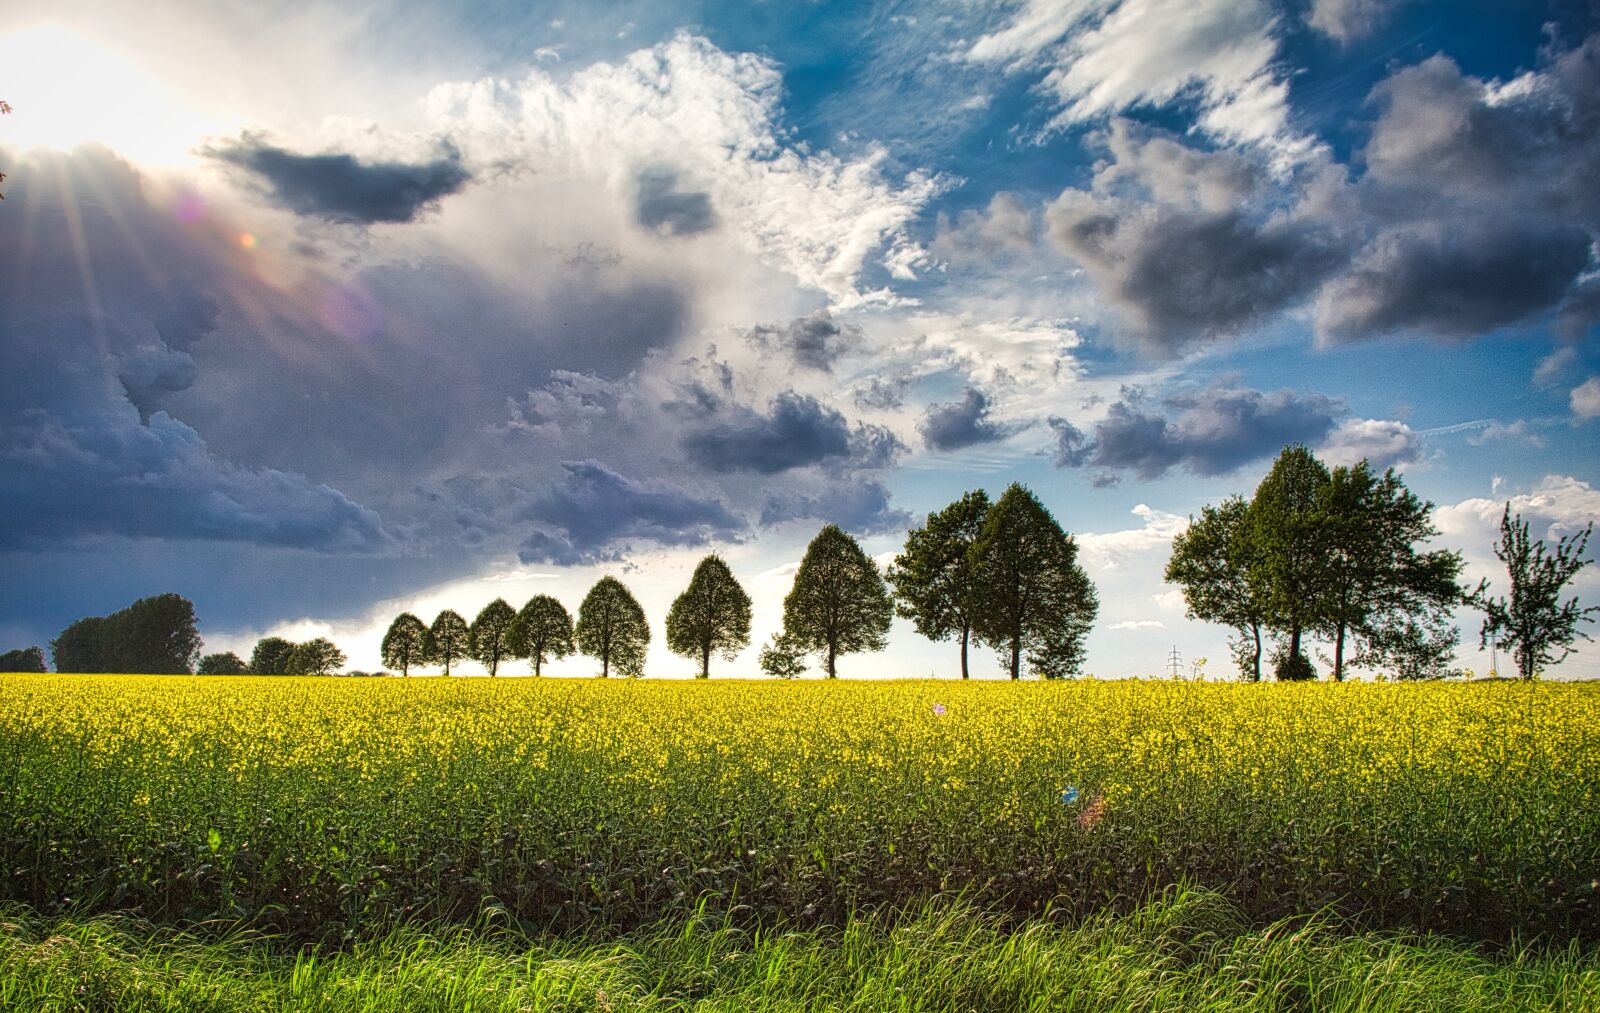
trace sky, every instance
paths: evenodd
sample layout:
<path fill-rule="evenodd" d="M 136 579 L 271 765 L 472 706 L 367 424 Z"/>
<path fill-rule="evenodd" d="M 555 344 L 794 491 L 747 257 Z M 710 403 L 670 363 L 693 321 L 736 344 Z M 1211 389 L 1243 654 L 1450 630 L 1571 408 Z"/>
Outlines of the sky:
<path fill-rule="evenodd" d="M 752 675 L 806 544 L 823 523 L 840 523 L 884 564 L 925 516 L 971 489 L 1027 484 L 1075 539 L 1101 601 L 1084 671 L 1104 678 L 1166 674 L 1174 650 L 1185 674 L 1232 675 L 1225 629 L 1187 619 L 1180 590 L 1161 581 L 1172 540 L 1203 505 L 1252 491 L 1285 443 L 1303 442 L 1329 463 L 1392 467 L 1436 508 L 1437 546 L 1463 552 L 1468 577 L 1507 590 L 1492 549 L 1506 503 L 1552 541 L 1600 515 L 1600 6 L 1587 0 L 931 0 L 917 3 L 511 3 L 11 0 L 0 23 L 0 193 L 0 568 L 0 651 L 47 642 L 71 621 L 172 590 L 194 600 L 207 651 L 248 651 L 260 635 L 331 636 L 358 669 L 378 669 L 380 636 L 393 617 L 555 594 L 570 608 L 606 573 L 630 585 L 651 618 L 650 676 L 688 677 L 697 663 L 666 652 L 663 618 L 703 554 L 721 552 L 755 599 L 753 646 L 712 674 Z M 955 676 L 958 654 L 897 620 L 886 653 L 842 658 L 843 676 Z M 1476 615 L 1464 612 L 1460 665 L 1485 674 Z M 1555 675 L 1600 677 L 1600 650 L 1587 643 Z M 1600 603 L 1598 567 L 1575 584 L 1585 604 Z M 979 648 L 974 673 L 999 678 L 1000 660 Z M 550 666 L 555 674 L 594 674 L 581 656 Z"/>

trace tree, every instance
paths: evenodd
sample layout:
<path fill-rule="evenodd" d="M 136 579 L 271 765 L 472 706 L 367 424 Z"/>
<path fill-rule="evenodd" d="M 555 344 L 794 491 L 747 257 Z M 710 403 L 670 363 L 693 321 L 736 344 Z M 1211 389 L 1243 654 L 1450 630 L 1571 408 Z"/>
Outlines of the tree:
<path fill-rule="evenodd" d="M 251 673 L 262 675 L 278 675 L 287 674 L 289 657 L 296 645 L 292 642 L 280 637 L 267 637 L 258 640 L 253 650 L 249 667 Z"/>
<path fill-rule="evenodd" d="M 1254 681 L 1261 681 L 1262 635 L 1266 614 L 1259 586 L 1255 583 L 1254 544 L 1247 534 L 1248 502 L 1237 495 L 1224 500 L 1220 506 L 1204 505 L 1198 519 L 1192 518 L 1189 527 L 1174 539 L 1173 548 L 1163 579 L 1181 586 L 1190 618 L 1223 624 L 1234 629 L 1245 643 L 1249 667 L 1242 670 Z"/>
<path fill-rule="evenodd" d="M 920 634 L 937 642 L 959 634 L 962 679 L 969 679 L 968 648 L 979 598 L 973 550 L 991 503 L 983 489 L 967 493 L 937 513 L 929 513 L 923 527 L 909 531 L 904 552 L 897 556 L 887 571 L 887 581 L 894 589 L 898 615 L 911 620 Z"/>
<path fill-rule="evenodd" d="M 47 671 L 43 650 L 36 645 L 23 649 L 10 651 L 0 654 L 0 672 L 30 672 L 41 673 Z"/>
<path fill-rule="evenodd" d="M 1322 522 L 1318 497 L 1331 478 L 1327 469 L 1303 444 L 1285 447 L 1257 489 L 1247 513 L 1248 535 L 1255 549 L 1251 579 L 1261 590 L 1269 625 L 1288 634 L 1288 643 L 1274 674 L 1281 680 L 1315 679 L 1315 671 L 1302 650 L 1303 633 L 1316 627 L 1326 614 L 1327 554 L 1322 543 Z"/>
<path fill-rule="evenodd" d="M 1027 487 L 1013 483 L 989 511 L 973 549 L 979 594 L 974 627 L 979 639 L 1004 654 L 1012 680 L 1020 678 L 1024 655 L 1031 669 L 1048 679 L 1077 673 L 1083 660 L 1083 642 L 1099 609 L 1092 582 L 1077 561 L 1077 546 Z"/>
<path fill-rule="evenodd" d="M 464 619 L 455 611 L 447 609 L 439 613 L 430 629 L 427 644 L 427 657 L 429 661 L 444 665 L 444 676 L 449 676 L 452 662 L 466 656 L 470 643 L 470 629 Z"/>
<path fill-rule="evenodd" d="M 248 673 L 248 665 L 234 652 L 208 654 L 201 658 L 197 670 L 197 674 L 206 675 L 242 675 Z"/>
<path fill-rule="evenodd" d="M 409 675 L 409 666 L 426 662 L 429 628 L 413 613 L 406 612 L 397 617 L 388 629 L 381 643 L 382 664 L 391 668 L 399 668 L 403 677 Z"/>
<path fill-rule="evenodd" d="M 791 679 L 796 678 L 803 674 L 806 668 L 804 647 L 784 634 L 777 632 L 761 650 L 759 656 L 759 665 L 764 673 L 775 678 Z"/>
<path fill-rule="evenodd" d="M 323 676 L 328 675 L 346 663 L 346 656 L 334 643 L 325 638 L 316 638 L 295 646 L 287 659 L 286 666 L 289 674 Z"/>
<path fill-rule="evenodd" d="M 551 595 L 537 595 L 528 601 L 520 611 L 507 634 L 508 656 L 530 659 L 535 677 L 542 675 L 542 665 L 546 660 L 565 657 L 574 652 L 572 619 L 562 604 Z"/>
<path fill-rule="evenodd" d="M 602 677 L 608 677 L 614 664 L 623 675 L 634 677 L 642 676 L 645 654 L 651 637 L 643 609 L 625 585 L 613 577 L 605 576 L 593 586 L 581 604 L 575 630 L 576 645 L 585 654 L 602 661 Z"/>
<path fill-rule="evenodd" d="M 1358 642 L 1358 658 L 1362 664 L 1394 664 L 1429 671 L 1449 664 L 1455 636 L 1450 611 L 1465 600 L 1466 592 L 1457 582 L 1463 565 L 1459 553 L 1446 551 L 1420 552 L 1417 545 L 1439 534 L 1430 521 L 1434 505 L 1413 495 L 1391 468 L 1379 479 L 1364 460 L 1353 466 L 1334 468 L 1318 497 L 1320 547 L 1324 555 L 1321 597 L 1323 608 L 1319 626 L 1334 641 L 1333 679 L 1343 681 L 1346 641 L 1353 636 Z"/>
<path fill-rule="evenodd" d="M 492 677 L 497 675 L 498 665 L 503 658 L 508 657 L 507 642 L 507 632 L 516 618 L 517 612 L 501 598 L 497 598 L 482 609 L 470 626 L 469 649 L 471 657 L 485 665 Z"/>
<path fill-rule="evenodd" d="M 85 618 L 71 625 L 51 643 L 58 671 L 143 673 L 164 674 L 192 672 L 202 647 L 192 603 L 180 595 L 168 593 L 140 599 L 109 616 Z"/>
<path fill-rule="evenodd" d="M 1560 536 L 1553 554 L 1547 552 L 1543 539 L 1530 542 L 1528 524 L 1519 513 L 1513 521 L 1508 501 L 1502 518 L 1500 538 L 1494 549 L 1496 557 L 1506 564 L 1511 585 L 1509 597 L 1486 598 L 1481 587 L 1474 597 L 1487 614 L 1480 633 L 1480 646 L 1493 637 L 1513 651 L 1520 677 L 1528 680 L 1572 654 L 1572 644 L 1578 639 L 1593 639 L 1577 627 L 1580 622 L 1594 622 L 1590 615 L 1600 611 L 1600 606 L 1580 607 L 1577 595 L 1562 603 L 1561 592 L 1591 560 L 1582 558 L 1593 529 L 1592 521 L 1578 534 Z"/>
<path fill-rule="evenodd" d="M 702 559 L 695 570 L 688 587 L 673 603 L 666 620 L 667 646 L 676 654 L 697 660 L 700 665 L 700 678 L 709 678 L 709 662 L 714 653 L 731 662 L 749 642 L 752 617 L 752 601 L 720 556 L 711 553 Z"/>
<path fill-rule="evenodd" d="M 792 588 L 784 602 L 784 634 L 804 649 L 822 653 L 828 678 L 837 678 L 836 661 L 839 654 L 883 650 L 887 645 L 887 634 L 893 618 L 893 603 L 875 563 L 864 552 L 854 538 L 832 523 L 822 528 L 809 545 L 796 574 Z"/>

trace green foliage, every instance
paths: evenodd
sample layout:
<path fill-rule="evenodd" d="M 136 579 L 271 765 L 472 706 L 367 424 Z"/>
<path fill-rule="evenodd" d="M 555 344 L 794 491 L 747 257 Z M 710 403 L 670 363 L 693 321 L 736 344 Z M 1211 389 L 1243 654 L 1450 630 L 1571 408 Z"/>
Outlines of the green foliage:
<path fill-rule="evenodd" d="M 499 662 L 508 655 L 507 635 L 517 615 L 516 611 L 501 598 L 497 598 L 483 608 L 472 623 L 469 632 L 469 655 L 487 668 L 492 676 L 497 676 Z"/>
<path fill-rule="evenodd" d="M 623 676 L 641 677 L 650 634 L 644 611 L 626 586 L 613 577 L 605 576 L 593 586 L 581 604 L 573 638 L 581 652 L 602 661 L 601 677 L 608 677 L 614 665 Z"/>
<path fill-rule="evenodd" d="M 670 651 L 700 662 L 699 678 L 709 678 L 709 663 L 713 654 L 718 654 L 725 660 L 732 661 L 741 650 L 749 645 L 752 616 L 752 601 L 720 556 L 712 554 L 703 558 L 697 566 L 687 589 L 673 602 L 666 620 L 667 643 Z"/>
<path fill-rule="evenodd" d="M 780 632 L 773 635 L 767 644 L 762 647 L 759 656 L 759 665 L 763 672 L 770 677 L 785 679 L 793 679 L 803 675 L 806 669 L 805 647 Z"/>
<path fill-rule="evenodd" d="M 1301 642 L 1304 633 L 1322 621 L 1326 608 L 1324 592 L 1328 563 L 1322 539 L 1319 499 L 1331 476 L 1326 467 L 1305 446 L 1297 444 L 1284 448 L 1257 489 L 1246 516 L 1250 539 L 1255 547 L 1251 582 L 1259 588 L 1269 625 L 1288 634 L 1287 658 L 1296 659 L 1292 673 L 1300 673 L 1299 661 L 1305 661 Z"/>
<path fill-rule="evenodd" d="M 508 656 L 529 659 L 535 676 L 542 675 L 542 666 L 546 661 L 570 656 L 575 651 L 573 622 L 565 607 L 554 597 L 547 595 L 536 595 L 523 606 L 507 633 Z"/>
<path fill-rule="evenodd" d="M 936 642 L 959 635 L 962 679 L 969 678 L 968 647 L 979 599 L 979 587 L 973 550 L 991 503 L 983 489 L 969 492 L 937 513 L 929 513 L 923 527 L 909 531 L 904 551 L 891 564 L 886 579 L 894 589 L 898 614 L 912 620 L 919 633 Z"/>
<path fill-rule="evenodd" d="M 288 673 L 288 660 L 296 644 L 281 637 L 267 637 L 259 640 L 253 649 L 249 672 L 260 675 L 282 675 Z"/>
<path fill-rule="evenodd" d="M 1247 525 L 1249 503 L 1240 497 L 1232 495 L 1219 506 L 1204 505 L 1198 519 L 1192 518 L 1189 527 L 1175 538 L 1172 553 L 1163 578 L 1182 587 L 1190 618 L 1231 626 L 1238 635 L 1234 643 L 1242 674 L 1256 682 L 1261 679 L 1262 631 L 1267 618 L 1261 589 L 1257 582 L 1261 571 L 1256 564 L 1256 550 Z"/>
<path fill-rule="evenodd" d="M 464 619 L 455 611 L 447 609 L 439 613 L 429 630 L 426 649 L 427 662 L 443 665 L 445 675 L 449 676 L 452 663 L 466 656 L 470 646 L 470 628 Z"/>
<path fill-rule="evenodd" d="M 978 591 L 975 631 L 981 640 L 1002 653 L 1012 679 L 1020 678 L 1024 658 L 1031 670 L 1045 678 L 1058 678 L 1078 673 L 1083 660 L 1083 642 L 1099 610 L 1092 582 L 1077 561 L 1077 546 L 1027 487 L 1013 483 L 988 512 L 973 550 Z"/>
<path fill-rule="evenodd" d="M 1592 639 L 1577 626 L 1581 622 L 1594 622 L 1589 616 L 1600 611 L 1600 605 L 1581 609 L 1577 595 L 1562 603 L 1561 592 L 1591 560 L 1582 558 L 1594 526 L 1592 521 L 1578 534 L 1560 536 L 1554 552 L 1548 554 L 1543 540 L 1530 541 L 1528 523 L 1518 514 L 1513 521 L 1508 502 L 1501 521 L 1501 536 L 1495 547 L 1496 557 L 1506 564 L 1511 585 L 1509 597 L 1489 598 L 1478 593 L 1486 618 L 1481 629 L 1482 644 L 1492 638 L 1513 651 L 1521 678 L 1533 679 L 1550 664 L 1558 663 L 1570 654 L 1576 639 Z"/>
<path fill-rule="evenodd" d="M 854 912 L 836 927 L 808 928 L 778 923 L 756 926 L 702 912 L 663 919 L 620 936 L 594 932 L 568 936 L 529 934 L 512 926 L 465 930 L 442 924 L 400 927 L 344 946 L 294 949 L 244 931 L 191 934 L 156 928 L 125 917 L 48 917 L 21 910 L 0 911 L 0 1007 L 39 1013 L 202 1010 L 212 1013 L 301 1010 L 319 1013 L 452 1013 L 463 1010 L 626 1010 L 630 1013 L 882 1013 L 1028 1013 L 1054 1009 L 1105 1013 L 1202 1010 L 1212 1013 L 1266 1013 L 1313 1010 L 1335 1013 L 1573 1013 L 1600 1008 L 1600 952 L 1518 945 L 1490 952 L 1451 939 L 1366 932 L 1326 914 L 1253 927 L 1239 908 L 1209 890 L 1173 888 L 1126 914 L 1100 916 L 1069 924 L 1043 917 L 1009 924 L 971 906 L 943 901 L 872 914 Z"/>
<path fill-rule="evenodd" d="M 809 544 L 784 603 L 784 633 L 792 642 L 822 654 L 828 678 L 837 678 L 836 661 L 839 654 L 884 650 L 893 616 L 893 603 L 875 563 L 868 557 L 854 538 L 832 523 L 823 527 Z"/>
<path fill-rule="evenodd" d="M 144 598 L 109 616 L 82 619 L 66 628 L 51 644 L 57 671 L 93 673 L 111 672 L 163 674 L 190 673 L 199 657 L 202 643 L 197 626 L 192 602 L 179 595 L 170 593 Z"/>
<path fill-rule="evenodd" d="M 31 672 L 40 673 L 48 671 L 42 649 L 36 645 L 27 648 L 6 652 L 0 655 L 0 672 Z"/>
<path fill-rule="evenodd" d="M 396 617 L 386 632 L 381 644 L 382 663 L 386 666 L 399 669 L 403 676 L 408 676 L 410 665 L 426 663 L 428 655 L 429 628 L 413 613 L 406 612 Z"/>
<path fill-rule="evenodd" d="M 291 650 L 285 664 L 288 674 L 323 676 L 330 674 L 345 664 L 347 657 L 336 645 L 326 638 L 316 638 L 309 641 L 298 644 Z"/>
<path fill-rule="evenodd" d="M 238 675 L 247 674 L 249 670 L 248 665 L 236 654 L 231 652 L 208 654 L 201 658 L 197 670 L 197 674 L 206 675 Z"/>

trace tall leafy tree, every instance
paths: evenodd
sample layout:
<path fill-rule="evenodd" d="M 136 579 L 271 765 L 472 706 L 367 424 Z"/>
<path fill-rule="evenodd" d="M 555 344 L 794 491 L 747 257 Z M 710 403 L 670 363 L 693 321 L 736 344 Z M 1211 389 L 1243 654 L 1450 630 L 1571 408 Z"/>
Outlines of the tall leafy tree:
<path fill-rule="evenodd" d="M 470 628 L 464 619 L 455 611 L 447 609 L 440 612 L 430 628 L 427 643 L 427 657 L 429 661 L 444 665 L 444 676 L 449 676 L 452 663 L 466 656 L 470 645 Z"/>
<path fill-rule="evenodd" d="M 1027 487 L 1013 483 L 988 512 L 973 548 L 979 596 L 974 629 L 980 640 L 1003 653 L 1012 679 L 1020 678 L 1023 660 L 1044 678 L 1057 678 L 1077 673 L 1083 661 L 1083 642 L 1099 609 L 1091 580 L 1077 561 L 1077 545 Z"/>
<path fill-rule="evenodd" d="M 104 617 L 86 617 L 69 624 L 50 644 L 56 672 L 99 673 L 116 671 L 108 619 Z"/>
<path fill-rule="evenodd" d="M 823 657 L 828 678 L 837 678 L 836 661 L 840 654 L 883 650 L 887 645 L 887 634 L 893 618 L 893 603 L 875 562 L 867 556 L 855 539 L 833 523 L 823 527 L 808 546 L 784 605 L 784 635 L 805 649 L 819 652 Z"/>
<path fill-rule="evenodd" d="M 408 676 L 410 665 L 426 662 L 429 629 L 418 617 L 406 611 L 396 618 L 386 632 L 381 643 L 381 655 L 384 666 L 400 669 L 402 676 Z"/>
<path fill-rule="evenodd" d="M 605 576 L 593 586 L 581 604 L 574 632 L 577 646 L 583 653 L 599 659 L 602 664 L 602 677 L 608 677 L 613 666 L 626 676 L 635 677 L 642 675 L 645 656 L 650 637 L 648 625 L 643 609 L 625 585 L 613 577 Z"/>
<path fill-rule="evenodd" d="M 277 675 L 286 674 L 288 658 L 296 645 L 289 640 L 279 637 L 266 637 L 257 641 L 252 653 L 250 664 L 250 673 L 261 675 Z"/>
<path fill-rule="evenodd" d="M 1529 525 L 1519 514 L 1513 520 L 1508 502 L 1503 515 L 1495 555 L 1507 566 L 1511 594 L 1489 599 L 1480 588 L 1476 596 L 1487 616 L 1479 634 L 1483 645 L 1492 637 L 1513 651 L 1521 679 L 1531 679 L 1568 656 L 1576 639 L 1593 639 L 1577 624 L 1594 621 L 1590 615 L 1600 611 L 1600 606 L 1580 607 L 1577 595 L 1562 602 L 1562 591 L 1591 560 L 1583 558 L 1593 527 L 1592 521 L 1579 533 L 1559 537 L 1554 553 L 1548 552 L 1543 540 L 1530 540 Z"/>
<path fill-rule="evenodd" d="M 1249 503 L 1236 495 L 1216 506 L 1204 505 L 1199 518 L 1192 518 L 1189 527 L 1174 539 L 1173 550 L 1165 571 L 1165 580 L 1181 586 L 1190 618 L 1224 624 L 1238 633 L 1241 655 L 1249 659 L 1247 674 L 1254 682 L 1261 679 L 1262 637 L 1267 615 L 1255 561 L 1256 548 L 1247 524 Z"/>
<path fill-rule="evenodd" d="M 894 590 L 898 614 L 912 620 L 919 633 L 936 642 L 959 636 L 962 679 L 969 678 L 968 649 L 979 598 L 973 550 L 991 503 L 983 489 L 969 492 L 937 513 L 929 513 L 923 527 L 910 530 L 904 550 L 888 568 L 887 579 Z"/>
<path fill-rule="evenodd" d="M 37 646 L 6 652 L 0 655 L 0 672 L 26 672 L 41 673 L 47 671 L 43 650 Z"/>
<path fill-rule="evenodd" d="M 470 656 L 489 669 L 491 677 L 496 676 L 500 661 L 508 656 L 507 634 L 517 615 L 516 611 L 503 599 L 497 598 L 482 609 L 470 626 L 469 649 Z"/>
<path fill-rule="evenodd" d="M 202 657 L 196 670 L 198 675 L 240 675 L 248 673 L 248 666 L 238 655 L 232 652 L 207 654 Z"/>
<path fill-rule="evenodd" d="M 709 678 L 709 663 L 713 653 L 730 662 L 749 643 L 752 618 L 752 602 L 723 559 L 714 553 L 700 560 L 686 590 L 673 602 L 666 620 L 667 647 L 675 653 L 699 661 L 701 678 Z"/>
<path fill-rule="evenodd" d="M 542 666 L 547 660 L 565 657 L 574 653 L 574 631 L 571 616 L 558 600 L 548 595 L 537 595 L 530 599 L 519 612 L 507 635 L 509 656 L 530 659 L 535 677 L 542 674 Z"/>
<path fill-rule="evenodd" d="M 1458 553 L 1446 551 L 1420 552 L 1419 546 L 1439 533 L 1430 521 L 1434 505 L 1412 494 L 1392 468 L 1379 478 L 1364 460 L 1355 465 L 1334 468 L 1319 493 L 1317 543 L 1324 557 L 1318 597 L 1322 605 L 1319 625 L 1334 644 L 1333 679 L 1343 680 L 1348 639 L 1357 638 L 1361 649 L 1357 657 L 1365 664 L 1386 662 L 1434 669 L 1448 663 L 1449 655 L 1426 662 L 1428 655 L 1436 655 L 1447 630 L 1454 631 L 1449 611 L 1465 600 L 1465 590 L 1457 584 L 1463 563 Z"/>
<path fill-rule="evenodd" d="M 168 593 L 140 599 L 111 615 L 80 620 L 67 628 L 52 644 L 58 671 L 170 674 L 192 672 L 202 648 L 192 603 L 180 595 Z"/>
<path fill-rule="evenodd" d="M 1317 627 L 1326 614 L 1327 553 L 1323 544 L 1323 526 L 1319 498 L 1330 477 L 1327 467 L 1302 444 L 1286 446 L 1256 490 L 1247 514 L 1249 536 L 1256 549 L 1252 579 L 1263 590 L 1269 625 L 1287 634 L 1287 650 L 1275 673 L 1279 679 L 1297 680 L 1315 678 L 1315 671 L 1301 649 L 1304 633 Z"/>
<path fill-rule="evenodd" d="M 286 663 L 287 670 L 290 674 L 323 676 L 328 675 L 345 664 L 346 656 L 332 641 L 325 638 L 315 638 L 309 641 L 297 644 L 290 653 Z"/>

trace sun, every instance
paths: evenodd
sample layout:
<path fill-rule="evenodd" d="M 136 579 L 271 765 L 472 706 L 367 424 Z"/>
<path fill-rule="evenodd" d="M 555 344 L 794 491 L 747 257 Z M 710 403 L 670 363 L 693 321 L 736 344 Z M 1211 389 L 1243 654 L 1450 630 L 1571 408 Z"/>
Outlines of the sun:
<path fill-rule="evenodd" d="M 14 109 L 0 124 L 0 147 L 23 151 L 36 148 L 68 150 L 87 142 L 98 143 L 137 163 L 175 165 L 187 162 L 208 133 L 205 119 L 159 80 L 128 57 L 72 29 L 47 22 L 0 35 L 0 93 Z"/>

